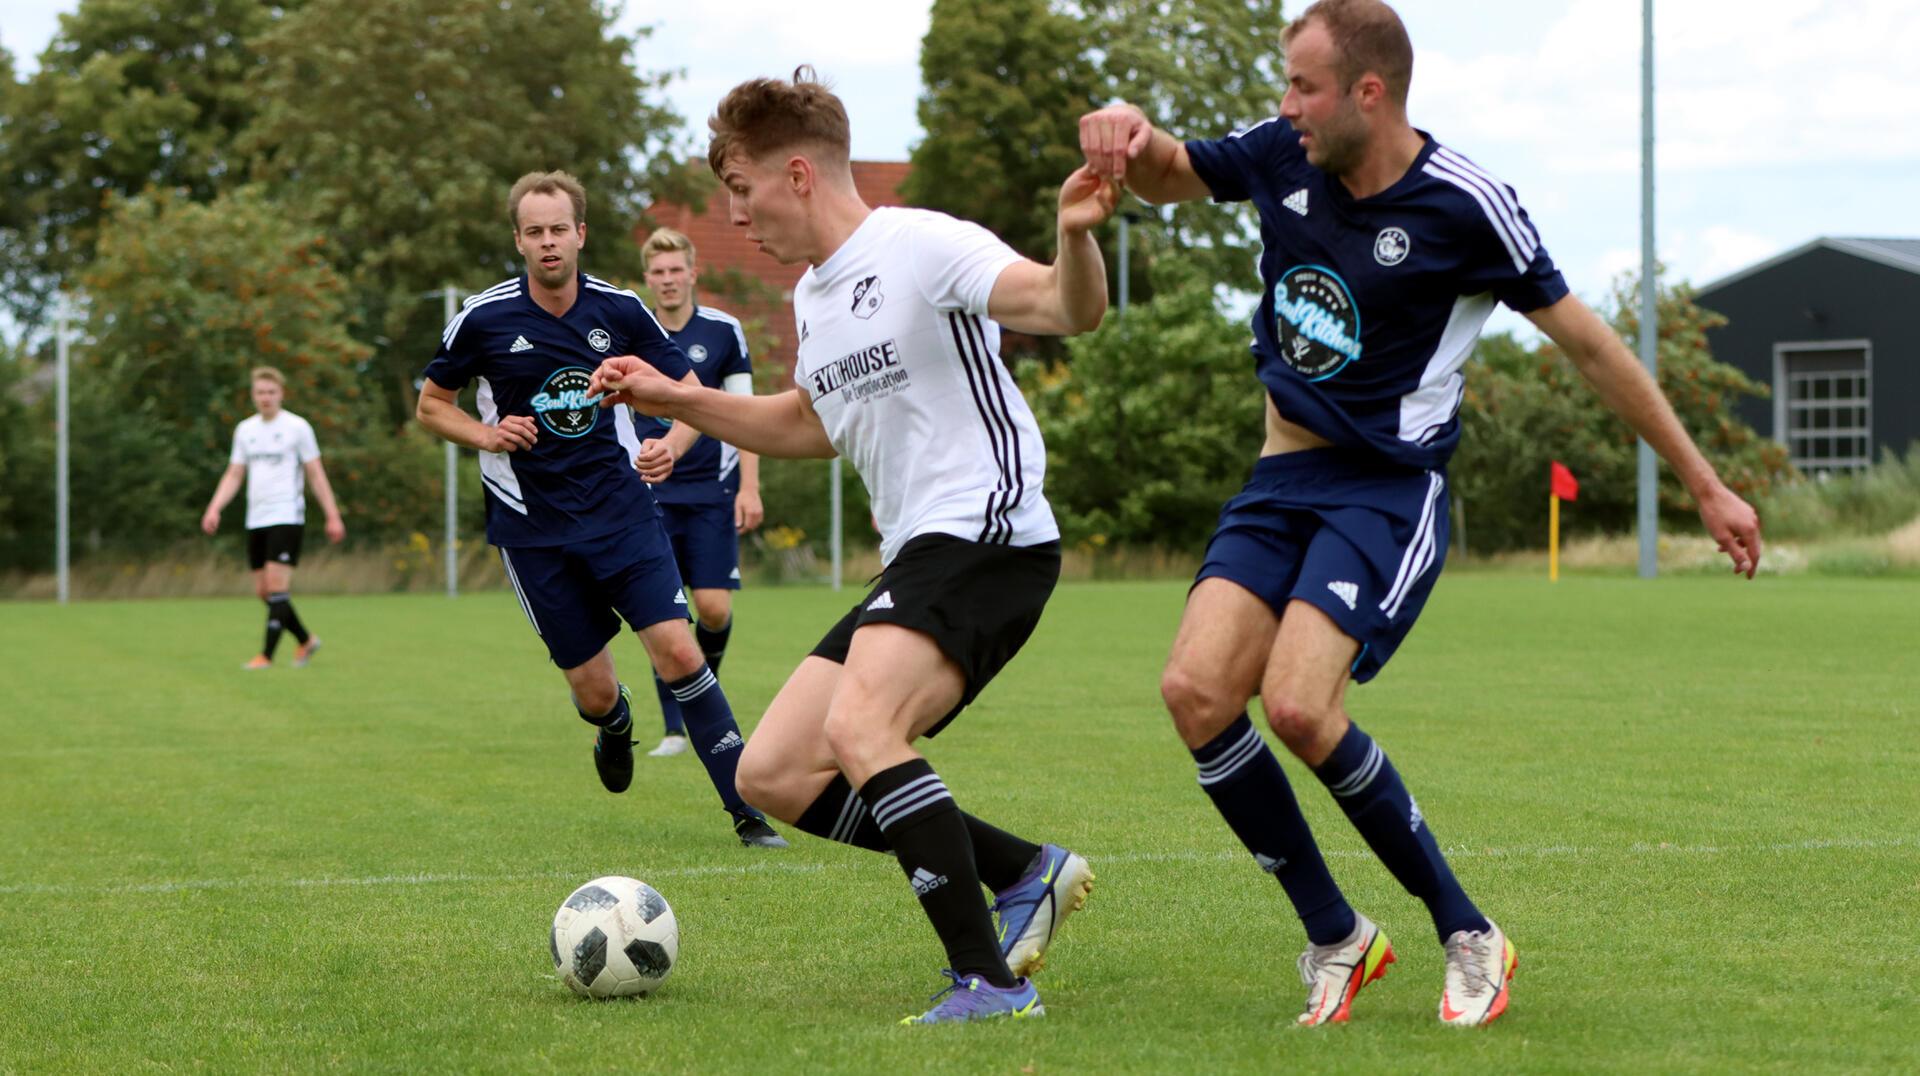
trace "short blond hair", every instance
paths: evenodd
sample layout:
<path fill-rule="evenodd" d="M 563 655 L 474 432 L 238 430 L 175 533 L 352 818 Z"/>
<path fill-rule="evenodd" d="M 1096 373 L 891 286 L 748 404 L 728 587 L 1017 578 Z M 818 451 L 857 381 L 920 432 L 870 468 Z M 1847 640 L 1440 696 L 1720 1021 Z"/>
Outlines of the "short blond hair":
<path fill-rule="evenodd" d="M 680 252 L 686 255 L 687 266 L 690 270 L 695 264 L 695 253 L 693 244 L 687 236 L 674 229 L 662 227 L 652 232 L 642 246 L 643 268 L 649 268 L 653 255 Z"/>
<path fill-rule="evenodd" d="M 814 149 L 843 168 L 850 159 L 850 125 L 844 105 L 808 64 L 796 68 L 791 81 L 763 77 L 740 83 L 727 93 L 708 122 L 711 137 L 707 159 L 715 176 L 724 174 L 727 158 L 738 155 L 752 160 L 776 151 L 806 147 Z"/>
<path fill-rule="evenodd" d="M 257 366 L 251 370 L 249 380 L 250 386 L 253 382 L 264 380 L 274 383 L 284 390 L 286 385 L 286 380 L 281 371 L 274 367 L 268 366 Z"/>
<path fill-rule="evenodd" d="M 586 222 L 587 198 L 585 189 L 575 177 L 564 171 L 530 172 L 520 177 L 511 188 L 508 201 L 510 220 L 518 231 L 518 206 L 525 196 L 532 193 L 546 194 L 565 193 L 571 202 L 575 224 L 582 225 Z"/>

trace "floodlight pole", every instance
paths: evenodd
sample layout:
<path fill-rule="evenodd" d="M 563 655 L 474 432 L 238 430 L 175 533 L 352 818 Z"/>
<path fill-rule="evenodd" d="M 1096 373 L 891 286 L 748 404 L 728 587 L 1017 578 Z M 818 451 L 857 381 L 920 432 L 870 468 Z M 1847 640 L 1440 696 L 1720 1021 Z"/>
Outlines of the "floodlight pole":
<path fill-rule="evenodd" d="M 445 494 L 444 546 L 446 590 L 448 598 L 458 598 L 457 509 L 457 487 L 458 447 L 451 441 L 446 441 L 444 448 L 445 470 Z M 454 286 L 448 284 L 443 291 L 443 324 L 451 324 L 457 309 L 457 293 Z"/>
<path fill-rule="evenodd" d="M 69 330 L 70 309 L 67 294 L 61 291 L 56 298 L 56 559 L 57 599 L 61 605 L 70 601 L 70 463 Z"/>
<path fill-rule="evenodd" d="M 1656 299 L 1654 168 L 1654 83 L 1653 0 L 1643 0 L 1642 131 L 1641 308 L 1639 322 L 1639 356 L 1649 375 L 1657 380 L 1657 347 L 1658 329 Z M 1637 446 L 1638 575 L 1649 580 L 1657 575 L 1658 506 L 1656 458 L 1652 446 L 1642 437 Z"/>
<path fill-rule="evenodd" d="M 837 455 L 830 459 L 829 470 L 830 492 L 830 532 L 831 588 L 835 591 L 842 589 L 843 561 L 843 518 L 842 459 Z"/>

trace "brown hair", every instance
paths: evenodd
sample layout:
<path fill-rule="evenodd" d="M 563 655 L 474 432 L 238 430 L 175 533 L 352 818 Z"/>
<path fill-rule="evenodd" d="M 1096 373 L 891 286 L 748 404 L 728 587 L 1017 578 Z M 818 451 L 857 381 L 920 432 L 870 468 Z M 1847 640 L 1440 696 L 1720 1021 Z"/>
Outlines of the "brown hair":
<path fill-rule="evenodd" d="M 259 366 L 252 369 L 249 378 L 249 384 L 261 380 L 266 380 L 274 383 L 284 390 L 286 383 L 284 375 L 276 368 L 269 366 Z"/>
<path fill-rule="evenodd" d="M 652 232 L 642 246 L 643 267 L 649 267 L 653 256 L 659 254 L 682 252 L 686 255 L 687 265 L 691 269 L 696 261 L 693 245 L 688 237 L 682 233 L 672 229 L 663 227 Z"/>
<path fill-rule="evenodd" d="M 728 157 L 739 155 L 756 158 L 773 151 L 804 146 L 821 149 L 829 161 L 845 165 L 850 155 L 850 126 L 843 102 L 819 79 L 810 64 L 796 68 L 791 81 L 763 78 L 742 82 L 727 93 L 708 122 L 711 135 L 708 159 L 714 174 L 721 175 Z"/>
<path fill-rule="evenodd" d="M 508 200 L 509 216 L 517 232 L 518 226 L 518 207 L 522 199 L 529 193 L 549 194 L 566 193 L 572 205 L 575 224 L 584 224 L 586 215 L 586 191 L 576 178 L 564 171 L 544 172 L 530 172 L 520 177 L 512 186 Z"/>
<path fill-rule="evenodd" d="M 1310 23 L 1317 22 L 1325 28 L 1336 51 L 1339 75 L 1346 90 L 1369 71 L 1380 77 L 1391 99 L 1403 107 L 1407 99 L 1413 64 L 1413 52 L 1410 39 L 1396 11 L 1380 0 L 1317 0 L 1282 30 L 1281 41 L 1283 49 Z"/>

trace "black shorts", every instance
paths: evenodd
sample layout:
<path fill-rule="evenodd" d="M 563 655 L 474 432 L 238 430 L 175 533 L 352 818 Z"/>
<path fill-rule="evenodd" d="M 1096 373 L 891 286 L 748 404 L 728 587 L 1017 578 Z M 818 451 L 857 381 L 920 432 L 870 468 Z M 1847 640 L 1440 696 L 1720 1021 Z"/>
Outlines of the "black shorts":
<path fill-rule="evenodd" d="M 248 530 L 248 559 L 250 570 L 260 570 L 269 562 L 281 563 L 291 567 L 298 564 L 302 547 L 304 531 L 304 525 L 275 525 Z"/>
<path fill-rule="evenodd" d="M 936 735 L 985 688 L 1031 636 L 1060 574 L 1061 554 L 1058 541 L 1023 547 L 979 543 L 943 534 L 925 534 L 909 540 L 883 572 L 865 598 L 827 632 L 811 654 L 844 665 L 856 628 L 873 623 L 893 624 L 923 632 L 962 670 L 966 682 L 961 702 L 925 735 Z"/>

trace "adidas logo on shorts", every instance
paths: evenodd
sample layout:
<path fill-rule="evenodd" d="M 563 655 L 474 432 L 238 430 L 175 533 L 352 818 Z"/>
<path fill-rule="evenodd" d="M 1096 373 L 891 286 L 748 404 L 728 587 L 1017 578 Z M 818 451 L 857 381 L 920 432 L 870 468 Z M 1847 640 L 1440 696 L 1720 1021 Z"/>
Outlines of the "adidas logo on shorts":
<path fill-rule="evenodd" d="M 934 875 L 923 867 L 918 867 L 914 871 L 910 881 L 917 893 L 923 896 L 948 882 L 947 875 Z"/>
<path fill-rule="evenodd" d="M 744 741 L 737 731 L 730 731 L 709 750 L 709 754 L 718 754 L 731 749 L 744 746 Z"/>
<path fill-rule="evenodd" d="M 883 591 L 866 606 L 866 611 L 885 610 L 891 609 L 895 607 L 889 591 Z"/>
<path fill-rule="evenodd" d="M 1357 604 L 1358 590 L 1357 585 L 1351 582 L 1337 581 L 1328 583 L 1328 589 L 1341 599 L 1350 610 L 1354 610 Z"/>

